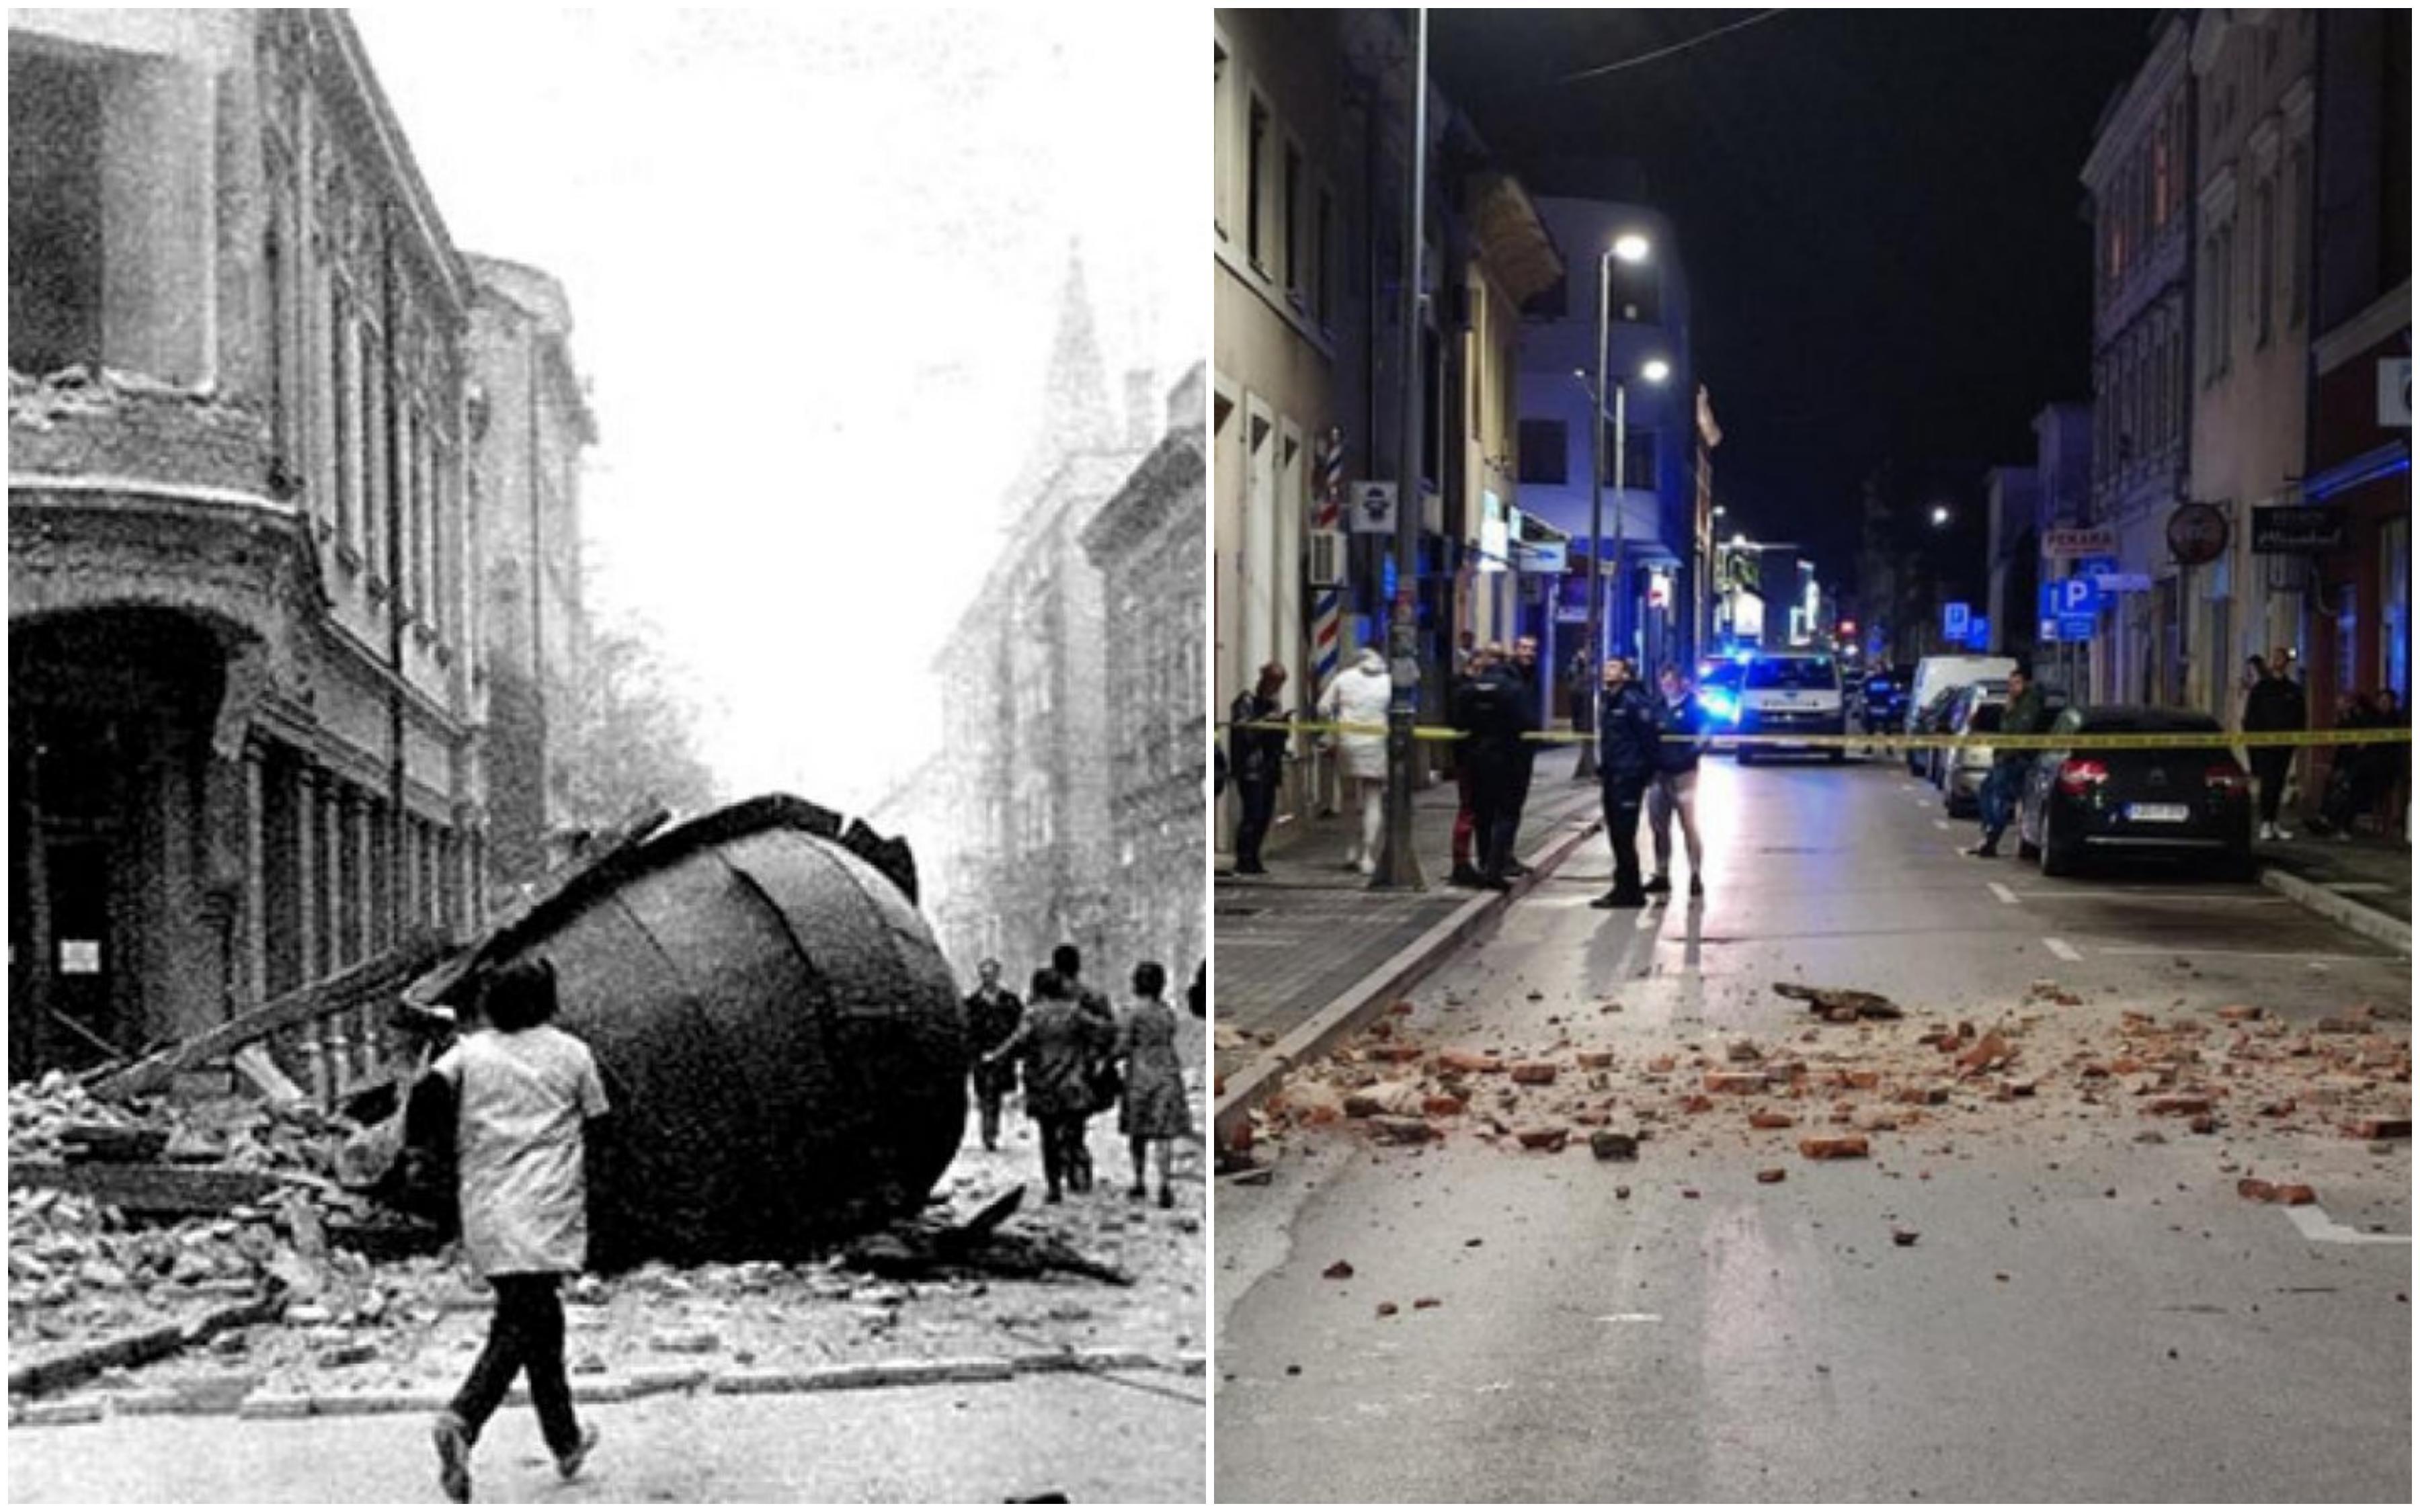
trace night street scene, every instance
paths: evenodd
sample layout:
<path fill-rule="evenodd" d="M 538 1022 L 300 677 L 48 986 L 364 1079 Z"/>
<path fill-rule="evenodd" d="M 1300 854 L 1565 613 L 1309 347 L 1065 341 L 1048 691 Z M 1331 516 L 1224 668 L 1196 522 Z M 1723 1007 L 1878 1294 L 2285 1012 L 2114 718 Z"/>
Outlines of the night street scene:
<path fill-rule="evenodd" d="M 1223 783 L 1213 825 L 1214 1489 L 1220 1502 L 2411 1502 L 2411 20 L 2409 11 L 1217 11 L 1211 420 L 1215 704 Z"/>
<path fill-rule="evenodd" d="M 1207 1496 L 1204 399 L 1202 302 L 1169 233 L 1200 180 L 1152 127 L 1199 22 L 1004 12 L 949 15 L 649 12 L 20 9 L 9 12 L 9 1500 L 13 1503 L 1197 1502 Z"/>

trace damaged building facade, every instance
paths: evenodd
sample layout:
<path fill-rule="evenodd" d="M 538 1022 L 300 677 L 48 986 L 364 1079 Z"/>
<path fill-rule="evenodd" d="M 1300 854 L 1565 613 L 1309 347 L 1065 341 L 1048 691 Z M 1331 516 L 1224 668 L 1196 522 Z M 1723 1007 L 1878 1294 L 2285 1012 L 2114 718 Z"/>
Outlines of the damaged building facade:
<path fill-rule="evenodd" d="M 982 959 L 999 958 L 1017 990 L 1060 942 L 1078 945 L 1094 986 L 1120 993 L 1136 960 L 1159 959 L 1180 983 L 1202 954 L 1201 817 L 1204 755 L 1200 704 L 1203 461 L 1199 374 L 1165 393 L 1144 373 L 1128 376 L 1123 410 L 1112 404 L 1080 270 L 1071 268 L 1047 371 L 1035 446 L 1003 501 L 1000 553 L 932 665 L 944 709 L 942 746 L 872 811 L 913 842 L 928 916 L 954 970 L 970 981 Z"/>
<path fill-rule="evenodd" d="M 462 933 L 482 922 L 489 782 L 480 525 L 470 474 L 476 381 L 464 340 L 478 290 L 341 11 L 12 11 L 9 17 L 11 1077 L 122 1057 L 194 1033 L 271 997 L 347 970 L 423 927 Z"/>
<path fill-rule="evenodd" d="M 503 889 L 532 882 L 557 857 L 568 815 L 566 742 L 550 737 L 566 722 L 586 634 L 582 569 L 581 455 L 597 440 L 595 420 L 570 350 L 571 311 L 561 284 L 543 271 L 502 259 L 468 255 L 473 287 L 468 332 L 473 504 L 483 613 L 487 710 L 489 882 Z"/>

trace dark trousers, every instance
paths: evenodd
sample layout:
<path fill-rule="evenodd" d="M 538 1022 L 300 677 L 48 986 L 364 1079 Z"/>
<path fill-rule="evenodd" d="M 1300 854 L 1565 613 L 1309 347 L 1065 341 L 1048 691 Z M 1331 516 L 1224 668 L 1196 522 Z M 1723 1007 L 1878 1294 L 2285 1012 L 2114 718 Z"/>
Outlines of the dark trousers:
<path fill-rule="evenodd" d="M 2252 769 L 2258 782 L 2257 801 L 2259 821 L 2265 825 L 2274 825 L 2294 755 L 2292 747 L 2261 747 L 2249 751 Z"/>
<path fill-rule="evenodd" d="M 1604 820 L 1615 859 L 1614 892 L 1627 897 L 1640 894 L 1642 886 L 1637 835 L 1648 780 L 1643 778 L 1607 778 L 1601 786 Z"/>
<path fill-rule="evenodd" d="M 976 1095 L 980 1117 L 981 1135 L 985 1150 L 997 1149 L 1001 1115 L 1002 1094 L 998 1090 L 978 1088 Z"/>
<path fill-rule="evenodd" d="M 1458 795 L 1458 808 L 1451 833 L 1451 856 L 1454 866 L 1458 869 L 1471 864 L 1476 828 L 1475 795 L 1476 779 L 1471 759 L 1466 752 L 1457 760 L 1456 778 Z"/>
<path fill-rule="evenodd" d="M 2024 764 L 2002 762 L 1989 769 L 1978 790 L 1978 806 L 1983 830 L 1983 846 L 1994 849 L 2015 816 L 2024 770 Z"/>
<path fill-rule="evenodd" d="M 1512 780 L 1510 764 L 1501 757 L 1484 757 L 1475 764 L 1472 778 L 1473 835 L 1478 851 L 1477 866 L 1490 878 L 1502 878 L 1517 825 L 1516 812 L 1512 806 Z"/>
<path fill-rule="evenodd" d="M 558 1458 L 576 1450 L 581 1440 L 565 1366 L 565 1318 L 558 1291 L 559 1277 L 551 1273 L 491 1276 L 497 1301 L 486 1344 L 450 1406 L 473 1442 L 504 1398 L 516 1376 L 526 1371 L 533 1404 L 548 1446 Z"/>
<path fill-rule="evenodd" d="M 1090 1185 L 1089 1159 L 1086 1151 L 1085 1130 L 1089 1116 L 1058 1114 L 1039 1117 L 1043 1162 L 1047 1186 L 1054 1196 L 1064 1186 L 1080 1192 Z"/>
<path fill-rule="evenodd" d="M 1236 857 L 1239 868 L 1257 869 L 1262 865 L 1261 848 L 1273 820 L 1279 784 L 1273 779 L 1239 780 L 1238 787 L 1242 811 L 1236 833 Z"/>

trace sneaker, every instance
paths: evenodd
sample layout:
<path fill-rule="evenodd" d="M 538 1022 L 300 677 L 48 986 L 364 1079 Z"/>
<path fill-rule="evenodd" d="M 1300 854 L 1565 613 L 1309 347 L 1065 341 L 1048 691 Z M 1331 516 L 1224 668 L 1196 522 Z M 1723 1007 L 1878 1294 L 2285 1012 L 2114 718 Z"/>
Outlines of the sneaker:
<path fill-rule="evenodd" d="M 567 1482 L 577 1478 L 585 1460 L 597 1444 L 601 1436 L 600 1431 L 594 1424 L 582 1427 L 578 1444 L 569 1452 L 557 1457 L 556 1463 L 560 1478 Z"/>
<path fill-rule="evenodd" d="M 1702 899 L 1705 895 L 1705 889 L 1701 878 L 1693 874 L 1688 890 L 1690 897 L 1694 899 Z"/>
<path fill-rule="evenodd" d="M 2264 822 L 2259 825 L 2257 838 L 2262 841 L 2273 841 L 2278 838 L 2275 826 L 2272 824 Z"/>
<path fill-rule="evenodd" d="M 1642 889 L 1646 894 L 1654 895 L 1666 894 L 1671 891 L 1671 885 L 1668 877 L 1661 872 L 1646 880 Z"/>
<path fill-rule="evenodd" d="M 471 1442 L 466 1424 L 459 1416 L 449 1411 L 439 1414 L 432 1425 L 432 1437 L 440 1460 L 440 1485 L 448 1500 L 459 1504 L 468 1504 L 473 1496 L 470 1471 Z"/>
<path fill-rule="evenodd" d="M 2295 837 L 2293 833 L 2281 827 L 2274 827 L 2271 838 L 2280 841 L 2291 841 Z"/>
<path fill-rule="evenodd" d="M 1996 858 L 1998 855 L 1996 847 L 1989 844 L 1978 844 L 1963 849 L 1961 854 L 1974 858 Z"/>
<path fill-rule="evenodd" d="M 1530 869 L 1525 864 L 1516 860 L 1507 860 L 1504 869 L 1504 873 L 1507 877 L 1515 878 L 1528 874 Z"/>
<path fill-rule="evenodd" d="M 1365 857 L 1357 864 L 1357 869 L 1362 876 L 1373 876 L 1378 867 L 1373 857 Z"/>
<path fill-rule="evenodd" d="M 1626 892 L 1616 888 L 1591 901 L 1590 907 L 1608 909 L 1637 908 L 1645 906 L 1647 900 L 1643 892 L 1635 890 Z"/>

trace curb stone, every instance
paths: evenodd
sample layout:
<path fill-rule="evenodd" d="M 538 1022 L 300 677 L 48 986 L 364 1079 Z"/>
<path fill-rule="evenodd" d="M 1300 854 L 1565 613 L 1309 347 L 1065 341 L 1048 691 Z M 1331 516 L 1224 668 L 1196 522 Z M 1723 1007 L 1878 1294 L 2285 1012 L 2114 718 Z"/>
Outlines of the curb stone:
<path fill-rule="evenodd" d="M 101 1399 L 86 1396 L 47 1402 L 27 1403 L 16 1421 L 27 1427 L 59 1427 L 97 1423 L 102 1420 L 104 1404 Z"/>
<path fill-rule="evenodd" d="M 2412 948 L 2411 925 L 2278 866 L 2263 867 L 2258 876 L 2262 886 L 2281 894 L 2307 910 L 2367 938 L 2409 954 Z"/>
<path fill-rule="evenodd" d="M 1473 898 L 1320 1010 L 1227 1081 L 1227 1092 L 1217 1101 L 1213 1117 L 1215 1136 L 1222 1149 L 1229 1145 L 1250 1109 L 1277 1089 L 1289 1071 L 1322 1055 L 1386 1011 L 1449 954 L 1486 925 L 1495 921 L 1602 829 L 1602 821 L 1574 817 L 1566 833 L 1552 838 L 1524 861 L 1528 870 L 1504 893 L 1486 892 Z"/>
<path fill-rule="evenodd" d="M 315 1403 L 309 1395 L 289 1393 L 254 1393 L 238 1407 L 237 1415 L 242 1419 L 270 1420 L 300 1419 L 313 1415 Z"/>

